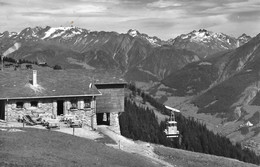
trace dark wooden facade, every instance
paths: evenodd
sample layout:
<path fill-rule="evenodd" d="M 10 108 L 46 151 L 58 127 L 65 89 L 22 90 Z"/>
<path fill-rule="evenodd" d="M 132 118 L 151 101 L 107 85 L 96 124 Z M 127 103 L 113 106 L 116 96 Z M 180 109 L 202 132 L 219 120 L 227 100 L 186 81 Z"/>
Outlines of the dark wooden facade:
<path fill-rule="evenodd" d="M 125 84 L 123 83 L 121 84 L 95 84 L 98 89 L 102 94 L 102 96 L 98 96 L 96 102 L 96 108 L 97 108 L 96 112 L 99 113 L 110 113 L 115 112 L 119 113 L 120 112 L 124 112 L 124 104 Z"/>

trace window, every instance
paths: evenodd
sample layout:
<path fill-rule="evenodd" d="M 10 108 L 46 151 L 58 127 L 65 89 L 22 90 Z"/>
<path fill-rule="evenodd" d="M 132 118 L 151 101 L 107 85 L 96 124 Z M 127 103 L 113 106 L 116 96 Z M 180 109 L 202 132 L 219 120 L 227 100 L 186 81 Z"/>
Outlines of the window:
<path fill-rule="evenodd" d="M 71 108 L 69 109 L 77 109 L 77 100 L 72 100 L 71 103 Z"/>
<path fill-rule="evenodd" d="M 84 108 L 90 108 L 91 106 L 91 100 L 89 99 L 85 99 L 84 102 Z"/>
<path fill-rule="evenodd" d="M 23 108 L 24 103 L 22 102 L 16 102 L 16 108 Z"/>
<path fill-rule="evenodd" d="M 31 101 L 31 107 L 38 107 L 38 101 Z"/>

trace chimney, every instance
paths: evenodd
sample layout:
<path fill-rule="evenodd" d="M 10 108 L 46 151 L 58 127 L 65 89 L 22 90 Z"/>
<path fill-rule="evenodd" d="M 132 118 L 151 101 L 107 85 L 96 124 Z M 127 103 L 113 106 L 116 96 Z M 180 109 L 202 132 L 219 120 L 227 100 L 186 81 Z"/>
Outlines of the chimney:
<path fill-rule="evenodd" d="M 33 82 L 33 86 L 37 86 L 37 70 L 33 70 L 33 81 L 32 84 Z"/>

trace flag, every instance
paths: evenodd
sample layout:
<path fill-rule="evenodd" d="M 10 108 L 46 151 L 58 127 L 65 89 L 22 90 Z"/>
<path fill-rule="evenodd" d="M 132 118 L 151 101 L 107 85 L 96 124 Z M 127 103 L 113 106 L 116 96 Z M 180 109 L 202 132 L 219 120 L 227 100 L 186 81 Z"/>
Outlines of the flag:
<path fill-rule="evenodd" d="M 3 57 L 5 57 L 10 54 L 17 50 L 21 47 L 21 43 L 16 42 L 13 46 L 8 49 L 3 53 Z"/>

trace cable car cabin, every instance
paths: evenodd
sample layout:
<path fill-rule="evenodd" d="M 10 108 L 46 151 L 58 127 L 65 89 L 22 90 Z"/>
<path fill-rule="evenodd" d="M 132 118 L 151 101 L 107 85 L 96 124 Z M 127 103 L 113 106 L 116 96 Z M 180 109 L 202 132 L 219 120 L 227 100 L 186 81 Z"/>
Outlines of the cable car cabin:
<path fill-rule="evenodd" d="M 164 106 L 168 109 L 171 110 L 171 115 L 169 121 L 167 121 L 166 126 L 166 128 L 164 132 L 166 133 L 167 138 L 174 138 L 179 136 L 179 131 L 177 129 L 177 122 L 175 121 L 175 117 L 174 112 L 179 112 L 181 111 L 174 108 L 168 106 Z"/>
<path fill-rule="evenodd" d="M 179 131 L 177 129 L 177 122 L 175 121 L 168 121 L 166 124 L 166 128 L 164 132 L 166 133 L 167 138 L 171 138 L 178 137 L 179 135 Z"/>

